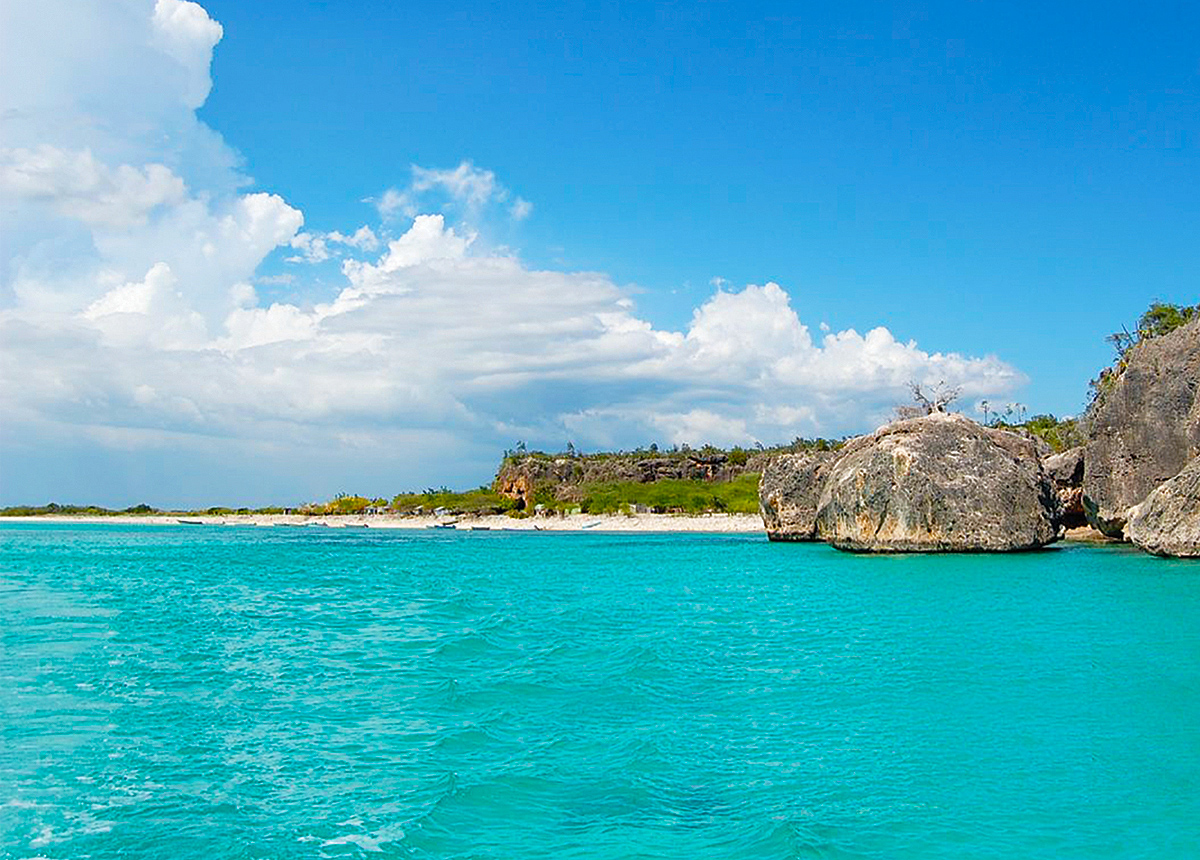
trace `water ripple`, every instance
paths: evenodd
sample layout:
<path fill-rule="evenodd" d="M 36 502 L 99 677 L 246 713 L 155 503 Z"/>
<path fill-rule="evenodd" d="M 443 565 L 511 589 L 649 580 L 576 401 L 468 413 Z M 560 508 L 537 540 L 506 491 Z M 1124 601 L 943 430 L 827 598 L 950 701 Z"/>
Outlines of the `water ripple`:
<path fill-rule="evenodd" d="M 330 530 L 6 526 L 0 534 L 0 857 L 97 858 L 706 858 L 1192 858 L 1200 855 L 1200 728 L 1200 579 L 1188 565 L 1088 548 L 1006 557 L 863 558 L 815 546 L 778 546 L 752 537 L 691 535 L 412 534 Z"/>

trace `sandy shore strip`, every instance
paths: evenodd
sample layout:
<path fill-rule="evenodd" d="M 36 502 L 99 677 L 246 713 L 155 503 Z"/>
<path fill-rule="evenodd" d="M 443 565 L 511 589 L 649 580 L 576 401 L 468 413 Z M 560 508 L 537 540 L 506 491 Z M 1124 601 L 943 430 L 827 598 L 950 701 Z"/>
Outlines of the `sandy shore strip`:
<path fill-rule="evenodd" d="M 701 515 L 645 514 L 623 515 L 597 515 L 581 514 L 559 517 L 533 517 L 520 519 L 502 515 L 467 516 L 455 517 L 380 515 L 362 516 L 242 515 L 117 515 L 111 516 L 49 515 L 0 518 L 0 523 L 116 524 L 124 525 L 209 526 L 406 529 L 452 529 L 466 531 L 552 531 L 764 533 L 762 518 L 755 514 L 713 514 Z"/>

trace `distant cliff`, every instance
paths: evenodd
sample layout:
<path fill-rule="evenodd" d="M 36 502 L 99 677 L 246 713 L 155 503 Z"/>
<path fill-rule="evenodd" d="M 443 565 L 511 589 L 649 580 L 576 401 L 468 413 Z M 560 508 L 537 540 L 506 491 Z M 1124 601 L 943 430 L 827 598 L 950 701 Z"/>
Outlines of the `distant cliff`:
<path fill-rule="evenodd" d="M 493 484 L 494 491 L 515 501 L 518 509 L 531 508 L 538 504 L 557 506 L 585 503 L 592 489 L 598 487 L 627 487 L 630 504 L 646 494 L 632 491 L 638 485 L 683 482 L 717 485 L 729 484 L 749 476 L 756 478 L 771 456 L 786 451 L 823 447 L 827 449 L 837 444 L 818 440 L 813 442 L 799 441 L 792 446 L 762 450 L 702 448 L 587 454 L 547 454 L 538 452 L 510 454 L 502 462 Z M 671 504 L 664 500 L 664 507 L 685 507 Z"/>

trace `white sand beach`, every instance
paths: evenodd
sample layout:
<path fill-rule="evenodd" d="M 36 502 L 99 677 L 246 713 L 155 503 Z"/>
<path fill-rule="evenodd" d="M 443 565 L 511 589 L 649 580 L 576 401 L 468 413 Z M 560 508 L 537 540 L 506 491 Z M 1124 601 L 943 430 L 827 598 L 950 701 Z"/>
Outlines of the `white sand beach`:
<path fill-rule="evenodd" d="M 75 524 L 168 525 L 269 527 L 416 529 L 447 527 L 459 530 L 531 531 L 672 532 L 760 533 L 764 531 L 762 519 L 756 514 L 714 514 L 700 515 L 645 514 L 625 515 L 599 515 L 579 514 L 567 516 L 517 518 L 501 515 L 451 517 L 383 515 L 360 516 L 242 515 L 120 515 L 110 516 L 50 515 L 1 518 L 0 523 L 33 522 Z"/>

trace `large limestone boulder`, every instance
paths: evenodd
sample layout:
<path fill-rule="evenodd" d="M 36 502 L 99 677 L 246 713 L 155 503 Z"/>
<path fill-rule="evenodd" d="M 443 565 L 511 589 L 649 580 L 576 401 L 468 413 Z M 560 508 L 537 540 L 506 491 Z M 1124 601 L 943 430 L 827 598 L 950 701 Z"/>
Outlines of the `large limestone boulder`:
<path fill-rule="evenodd" d="M 1082 483 L 1084 472 L 1085 446 L 1078 446 L 1059 453 L 1042 457 L 1042 466 L 1047 476 L 1053 483 L 1060 507 L 1060 524 L 1067 529 L 1083 527 L 1088 524 L 1082 502 Z"/>
<path fill-rule="evenodd" d="M 1181 472 L 1152 491 L 1144 501 L 1130 510 L 1126 536 L 1139 548 L 1158 555 L 1185 557 L 1200 557 L 1200 456 L 1192 460 Z"/>
<path fill-rule="evenodd" d="M 1091 524 L 1109 536 L 1121 537 L 1128 515 L 1128 509 L 1142 501 L 1160 484 L 1178 474 L 1185 464 L 1200 451 L 1200 319 L 1159 337 L 1141 342 L 1131 350 L 1124 370 L 1114 374 L 1089 414 L 1083 486 L 1084 506 Z"/>
<path fill-rule="evenodd" d="M 895 422 L 847 444 L 829 470 L 819 502 L 816 523 L 818 536 L 840 549 L 859 551 L 912 552 L 947 551 L 1002 551 L 1031 549 L 1051 543 L 1058 538 L 1058 507 L 1052 484 L 1041 468 L 1037 449 L 1030 441 L 1010 432 L 983 427 L 961 415 L 936 413 L 929 416 Z"/>
<path fill-rule="evenodd" d="M 814 452 L 777 455 L 771 458 L 764 467 L 760 477 L 759 492 L 760 511 L 768 537 L 771 541 L 816 541 L 816 511 L 826 472 L 836 457 L 836 452 Z"/>

